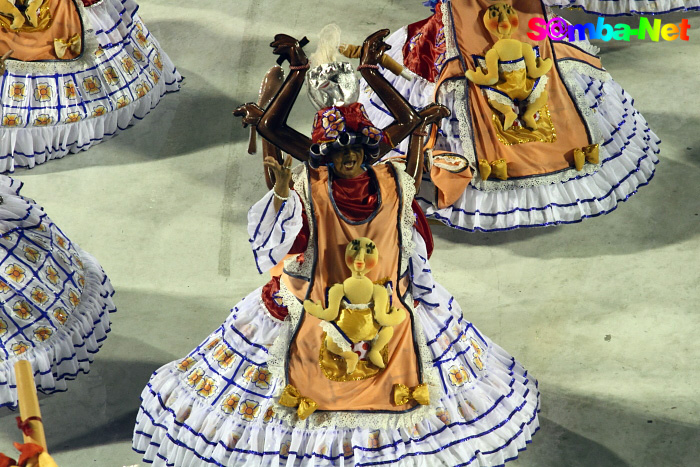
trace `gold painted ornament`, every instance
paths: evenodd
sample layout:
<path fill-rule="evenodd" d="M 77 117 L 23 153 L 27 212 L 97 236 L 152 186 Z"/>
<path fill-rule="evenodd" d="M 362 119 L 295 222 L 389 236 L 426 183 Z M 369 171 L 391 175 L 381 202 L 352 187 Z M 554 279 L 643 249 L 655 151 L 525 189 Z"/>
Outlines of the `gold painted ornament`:
<path fill-rule="evenodd" d="M 430 403 L 429 389 L 427 383 L 422 383 L 417 386 L 410 388 L 403 384 L 395 384 L 393 388 L 393 401 L 396 406 L 404 405 L 408 403 L 412 400 L 414 400 L 422 405 L 429 405 Z"/>
<path fill-rule="evenodd" d="M 593 145 L 590 145 L 583 148 L 576 148 L 574 151 L 574 156 L 575 166 L 577 171 L 581 171 L 583 168 L 586 161 L 593 164 L 599 164 L 599 147 L 598 143 Z"/>

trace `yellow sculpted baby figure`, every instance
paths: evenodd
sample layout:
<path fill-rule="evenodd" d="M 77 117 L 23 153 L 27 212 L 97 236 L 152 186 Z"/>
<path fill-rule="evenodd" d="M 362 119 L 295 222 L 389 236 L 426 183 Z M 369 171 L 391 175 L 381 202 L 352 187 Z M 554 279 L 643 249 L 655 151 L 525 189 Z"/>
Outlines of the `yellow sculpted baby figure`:
<path fill-rule="evenodd" d="M 41 7 L 44 0 L 0 0 L 0 14 L 7 16 L 12 17 L 12 22 L 10 26 L 11 30 L 19 30 L 25 23 L 28 20 L 32 27 L 37 27 L 39 22 L 39 8 Z M 27 6 L 26 7 L 24 14 L 15 6 L 18 4 Z"/>
<path fill-rule="evenodd" d="M 552 68 L 552 61 L 548 59 L 541 60 L 530 45 L 510 37 L 519 25 L 518 14 L 508 3 L 496 3 L 486 10 L 483 20 L 487 30 L 497 37 L 498 41 L 488 51 L 485 56 L 486 73 L 481 69 L 466 71 L 466 78 L 478 85 L 489 86 L 515 100 L 528 102 L 522 118 L 524 124 L 532 131 L 538 127 L 534 116 L 547 102 L 548 96 L 541 82 L 542 88 L 533 94 L 536 79 L 545 75 Z M 510 104 L 497 99 L 497 93 L 487 93 L 490 105 L 504 116 L 503 129 L 508 131 L 518 116 Z M 508 62 L 509 69 L 504 66 L 499 73 L 499 62 Z M 524 60 L 524 66 L 517 66 L 517 61 Z"/>
<path fill-rule="evenodd" d="M 341 356 L 345 360 L 348 376 L 354 372 L 360 358 L 352 349 L 352 345 L 365 341 L 371 341 L 371 347 L 368 353 L 368 357 L 371 363 L 380 368 L 384 368 L 385 364 L 381 352 L 393 336 L 393 327 L 401 323 L 406 317 L 406 310 L 390 307 L 389 294 L 383 285 L 373 283 L 366 275 L 377 263 L 379 254 L 377 247 L 371 239 L 362 236 L 348 244 L 345 253 L 345 263 L 353 274 L 342 283 L 333 284 L 328 293 L 328 306 L 325 310 L 322 305 L 309 300 L 304 301 L 304 310 L 314 316 L 331 324 L 341 332 L 327 332 L 325 344 L 331 353 Z"/>

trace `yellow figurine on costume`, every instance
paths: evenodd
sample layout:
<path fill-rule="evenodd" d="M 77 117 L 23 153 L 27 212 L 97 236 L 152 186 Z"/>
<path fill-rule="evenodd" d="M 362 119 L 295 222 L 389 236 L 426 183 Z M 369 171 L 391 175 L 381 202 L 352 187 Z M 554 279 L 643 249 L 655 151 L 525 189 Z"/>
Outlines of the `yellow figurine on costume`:
<path fill-rule="evenodd" d="M 340 332 L 333 332 L 329 327 L 326 337 L 326 346 L 329 351 L 344 358 L 348 376 L 354 372 L 360 357 L 352 349 L 352 345 L 365 341 L 373 342 L 367 356 L 372 364 L 380 368 L 386 367 L 381 352 L 393 336 L 393 327 L 401 323 L 406 317 L 406 310 L 390 307 L 388 290 L 382 285 L 373 283 L 366 275 L 377 263 L 379 254 L 377 247 L 371 239 L 361 236 L 348 244 L 345 253 L 345 263 L 352 272 L 351 276 L 342 283 L 333 284 L 328 293 L 328 308 L 323 309 L 322 305 L 309 300 L 304 301 L 305 311 L 322 320 L 330 323 Z"/>
<path fill-rule="evenodd" d="M 0 0 L 0 14 L 11 17 L 13 20 L 10 26 L 11 30 L 18 30 L 28 21 L 35 29 L 39 24 L 39 10 L 44 0 Z M 18 2 L 22 5 L 27 5 L 24 14 L 18 9 L 16 5 Z"/>
<path fill-rule="evenodd" d="M 547 102 L 548 98 L 543 82 L 539 84 L 543 88 L 535 90 L 537 78 L 543 77 L 552 67 L 551 59 L 540 59 L 529 44 L 511 38 L 512 33 L 519 27 L 518 12 L 508 3 L 496 3 L 488 8 L 484 14 L 483 21 L 488 31 L 499 39 L 485 55 L 486 73 L 481 68 L 475 71 L 469 70 L 465 73 L 466 78 L 478 85 L 489 86 L 513 100 L 526 101 L 527 106 L 522 117 L 525 126 L 534 131 L 537 127 L 535 115 Z M 504 115 L 503 129 L 508 131 L 518 117 L 510 103 L 497 100 L 497 93 L 487 93 L 490 105 Z M 511 69 L 499 70 L 499 62 L 507 62 Z M 524 60 L 525 67 L 519 67 L 513 62 Z"/>

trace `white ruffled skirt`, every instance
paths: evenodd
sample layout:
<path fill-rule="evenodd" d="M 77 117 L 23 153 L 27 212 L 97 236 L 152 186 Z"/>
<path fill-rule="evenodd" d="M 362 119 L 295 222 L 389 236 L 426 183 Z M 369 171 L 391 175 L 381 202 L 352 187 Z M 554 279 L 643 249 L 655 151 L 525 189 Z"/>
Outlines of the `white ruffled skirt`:
<path fill-rule="evenodd" d="M 450 206 L 438 208 L 436 204 L 436 188 L 426 173 L 417 198 L 428 218 L 434 218 L 453 228 L 466 231 L 500 231 L 526 227 L 539 227 L 580 222 L 584 219 L 606 214 L 616 209 L 619 203 L 628 199 L 653 178 L 658 158 L 660 141 L 647 124 L 646 120 L 634 107 L 634 100 L 606 72 L 578 62 L 562 60 L 558 64 L 560 72 L 578 107 L 599 141 L 600 164 L 594 168 L 588 165 L 580 173 L 573 169 L 554 174 L 530 177 L 526 179 L 483 183 L 477 173 L 458 199 Z M 448 84 L 439 93 L 438 100 L 452 111 L 450 118 L 443 120 L 435 148 L 461 154 L 476 168 L 469 118 L 460 106 L 464 93 L 462 85 Z M 385 76 L 414 107 L 421 108 L 432 102 L 436 85 L 415 75 L 411 82 L 385 72 Z M 374 124 L 383 128 L 394 120 L 375 94 L 365 87 L 360 99 Z M 403 63 L 402 48 L 407 39 L 407 29 L 403 27 L 386 40 L 393 48 L 388 52 L 398 61 Z M 406 139 L 387 157 L 403 157 L 408 143 Z M 576 42 L 579 47 L 590 48 L 586 42 Z"/>
<path fill-rule="evenodd" d="M 7 70 L 0 84 L 2 111 L 0 118 L 0 172 L 13 172 L 16 167 L 29 168 L 47 161 L 84 150 L 115 135 L 144 117 L 155 108 L 164 94 L 178 90 L 182 79 L 173 64 L 137 14 L 138 6 L 134 0 L 104 0 L 86 8 L 78 1 L 84 29 L 83 55 L 74 61 L 22 62 L 7 59 Z M 45 89 L 40 98 L 36 91 L 41 87 Z"/>
<path fill-rule="evenodd" d="M 519 455 L 538 428 L 539 394 L 537 383 L 520 364 L 463 318 L 461 309 L 449 293 L 437 284 L 431 296 L 440 303 L 422 302 L 414 312 L 424 332 L 434 365 L 439 371 L 440 399 L 433 414 L 408 428 L 378 428 L 369 415 L 367 426 L 344 428 L 333 423 L 334 413 L 329 413 L 330 423 L 323 427 L 291 426 L 275 413 L 276 399 L 273 395 L 282 383 L 272 376 L 267 365 L 274 342 L 288 327 L 271 315 L 261 300 L 261 289 L 254 291 L 235 306 L 224 323 L 184 359 L 169 363 L 155 372 L 143 392 L 133 439 L 133 449 L 143 454 L 144 460 L 157 466 L 256 466 L 271 465 L 294 466 L 361 466 L 384 465 L 420 466 L 499 466 Z"/>
<path fill-rule="evenodd" d="M 106 275 L 95 259 L 70 241 L 48 217 L 41 207 L 19 194 L 21 183 L 6 176 L 0 176 L 0 250 L 2 257 L 0 265 L 0 406 L 17 407 L 17 396 L 13 364 L 19 360 L 29 360 L 32 364 L 36 387 L 46 394 L 66 390 L 66 381 L 73 379 L 80 373 L 87 373 L 94 358 L 110 330 L 109 313 L 116 311 L 111 298 L 114 292 Z"/>

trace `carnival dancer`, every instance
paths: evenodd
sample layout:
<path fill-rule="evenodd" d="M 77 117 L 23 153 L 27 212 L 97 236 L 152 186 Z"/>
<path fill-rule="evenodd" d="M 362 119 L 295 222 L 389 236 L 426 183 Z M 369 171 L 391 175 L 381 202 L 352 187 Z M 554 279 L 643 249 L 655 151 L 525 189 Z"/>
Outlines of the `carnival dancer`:
<path fill-rule="evenodd" d="M 134 0 L 40 0 L 10 2 L 4 0 L 5 6 L 0 17 L 0 55 L 13 51 L 0 67 L 8 69 L 0 79 L 0 172 L 13 172 L 16 167 L 31 168 L 48 160 L 85 150 L 125 129 L 143 118 L 155 108 L 165 93 L 178 90 L 181 77 L 164 51 L 137 14 L 138 6 Z"/>
<path fill-rule="evenodd" d="M 366 465 L 497 466 L 518 456 L 538 427 L 539 394 L 536 382 L 521 365 L 467 321 L 453 296 L 433 280 L 428 260 L 433 241 L 424 216 L 413 203 L 416 182 L 400 164 L 371 164 L 396 142 L 410 135 L 413 151 L 409 159 L 419 157 L 426 126 L 447 116 L 444 108 L 436 105 L 417 112 L 381 77 L 376 64 L 386 48 L 382 40 L 389 31 L 378 31 L 364 42 L 359 69 L 395 117 L 396 123 L 382 130 L 372 124 L 359 103 L 332 104 L 316 113 L 311 139 L 288 127 L 286 121 L 310 64 L 296 39 L 280 34 L 272 44 L 276 53 L 290 62 L 290 74 L 266 110 L 250 103 L 235 112 L 269 141 L 306 162 L 291 170 L 291 157 L 266 159 L 266 166 L 274 173 L 275 187 L 249 211 L 248 229 L 257 266 L 262 273 L 284 259 L 284 272 L 240 301 L 220 328 L 183 359 L 169 363 L 155 372 L 143 392 L 132 447 L 144 455 L 144 460 L 158 466 Z M 369 237 L 381 256 L 365 277 L 386 284 L 391 307 L 406 314 L 381 352 L 384 368 L 373 364 L 360 341 L 357 350 L 360 363 L 349 373 L 343 358 L 326 350 L 321 320 L 304 311 L 304 299 L 327 306 L 326 289 L 346 278 L 346 245 L 359 237 Z"/>
<path fill-rule="evenodd" d="M 427 216 L 464 231 L 501 231 L 519 228 L 573 223 L 610 212 L 652 179 L 658 159 L 659 140 L 633 105 L 633 100 L 603 67 L 595 47 L 578 33 L 573 39 L 534 41 L 527 36 L 529 21 L 536 18 L 545 21 L 555 18 L 548 6 L 581 6 L 588 11 L 610 14 L 633 12 L 661 13 L 682 6 L 683 2 L 672 0 L 661 2 L 596 1 L 472 0 L 426 1 L 434 10 L 433 16 L 398 30 L 386 42 L 393 47 L 388 53 L 413 73 L 411 82 L 385 73 L 388 80 L 417 108 L 435 101 L 449 107 L 452 115 L 429 138 L 425 182 L 416 198 Z M 392 118 L 366 84 L 360 98 L 373 122 L 381 126 Z M 406 141 L 386 156 L 404 158 Z M 697 8 L 698 1 L 687 6 Z"/>

